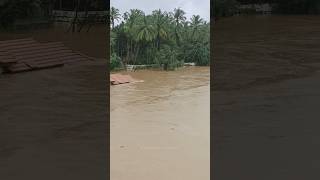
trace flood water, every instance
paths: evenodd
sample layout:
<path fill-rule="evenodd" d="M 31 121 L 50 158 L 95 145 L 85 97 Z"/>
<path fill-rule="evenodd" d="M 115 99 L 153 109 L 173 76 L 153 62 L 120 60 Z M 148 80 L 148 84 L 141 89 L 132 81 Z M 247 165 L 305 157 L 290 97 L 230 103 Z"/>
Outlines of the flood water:
<path fill-rule="evenodd" d="M 213 161 L 214 169 L 213 178 L 228 180 L 240 179 L 253 180 L 267 180 L 318 179 L 320 161 L 319 156 L 319 125 L 320 79 L 319 69 L 320 45 L 320 16 L 241 16 L 222 19 L 218 21 L 213 30 L 214 38 L 214 62 L 215 72 L 213 82 L 213 134 L 214 146 Z"/>
<path fill-rule="evenodd" d="M 191 180 L 197 179 L 208 180 L 210 176 L 209 167 L 210 169 L 210 104 L 210 67 L 187 67 L 174 71 L 155 71 L 143 70 L 129 73 L 133 78 L 145 81 L 131 84 L 111 86 L 110 92 L 111 104 L 110 110 L 111 140 L 111 180 L 147 180 L 151 179 L 156 180 L 174 180 L 178 179 Z"/>
<path fill-rule="evenodd" d="M 266 84 L 272 82 L 308 75 L 315 70 L 312 63 L 318 63 L 320 52 L 320 29 L 319 16 L 240 16 L 238 17 L 227 18 L 219 20 L 213 29 L 214 42 L 214 64 L 216 73 L 214 86 L 215 90 L 233 90 L 246 88 L 257 85 Z"/>
<path fill-rule="evenodd" d="M 66 180 L 75 179 L 79 180 L 98 179 L 107 179 L 106 169 L 107 163 L 107 115 L 107 93 L 108 85 L 106 75 L 107 63 L 106 58 L 106 35 L 104 26 L 92 28 L 89 32 L 73 33 L 65 33 L 65 27 L 57 26 L 47 29 L 41 29 L 30 31 L 10 32 L 0 32 L 0 40 L 33 37 L 41 42 L 50 41 L 63 41 L 69 48 L 99 59 L 95 61 L 79 63 L 57 68 L 13 74 L 0 75 L 0 178 L 9 180 L 29 179 Z"/>

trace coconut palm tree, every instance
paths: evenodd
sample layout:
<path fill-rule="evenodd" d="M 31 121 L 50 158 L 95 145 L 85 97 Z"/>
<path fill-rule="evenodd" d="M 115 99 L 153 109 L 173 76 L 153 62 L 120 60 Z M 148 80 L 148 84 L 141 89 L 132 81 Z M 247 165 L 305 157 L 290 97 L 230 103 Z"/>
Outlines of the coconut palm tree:
<path fill-rule="evenodd" d="M 127 54 L 126 61 L 129 61 L 133 59 L 135 60 L 139 50 L 139 44 L 137 43 L 143 39 L 149 39 L 150 38 L 148 34 L 149 32 L 144 28 L 148 29 L 148 27 L 142 28 L 144 27 L 141 23 L 141 18 L 142 20 L 145 16 L 143 12 L 143 11 L 136 9 L 131 9 L 130 12 L 126 12 L 124 15 L 125 22 L 124 31 L 126 33 L 127 39 L 127 51 L 126 49 Z"/>
<path fill-rule="evenodd" d="M 193 40 L 195 32 L 198 30 L 199 26 L 203 25 L 204 24 L 204 20 L 198 15 L 193 15 L 191 19 L 191 26 L 193 30 L 192 33 L 191 39 Z"/>
<path fill-rule="evenodd" d="M 185 13 L 181 8 L 175 8 L 174 11 L 173 18 L 174 16 L 175 26 L 175 32 L 176 42 L 179 47 L 180 45 L 180 31 L 179 31 L 181 26 L 181 22 L 182 23 L 186 20 Z"/>
<path fill-rule="evenodd" d="M 165 27 L 166 20 L 166 13 L 162 13 L 160 9 L 158 10 L 153 11 L 153 17 L 155 20 L 156 39 L 157 49 L 159 52 L 160 48 L 161 39 L 163 39 L 167 38 L 167 31 Z"/>
<path fill-rule="evenodd" d="M 145 14 L 143 17 L 143 23 L 137 26 L 136 29 L 135 43 L 133 49 L 134 52 L 133 57 L 134 63 L 135 63 L 140 51 L 141 47 L 144 45 L 149 43 L 150 42 L 154 41 L 155 37 L 156 37 L 155 33 L 155 29 L 153 25 L 148 23 Z"/>
<path fill-rule="evenodd" d="M 133 9 L 123 14 L 122 22 L 114 27 L 111 32 L 111 42 L 112 52 L 121 58 L 122 64 L 152 64 L 156 63 L 161 66 L 164 65 L 164 69 L 173 69 L 180 66 L 185 62 L 196 62 L 197 65 L 207 65 L 209 62 L 209 41 L 210 25 L 205 23 L 205 21 L 198 16 L 195 16 L 187 21 L 185 16 L 185 12 L 179 8 L 172 12 L 168 12 L 158 9 L 154 11 L 150 14 L 146 14 L 142 11 L 137 9 Z"/>
<path fill-rule="evenodd" d="M 119 9 L 117 9 L 113 7 L 111 7 L 110 12 L 110 19 L 112 24 L 112 28 L 113 30 L 115 21 L 118 21 L 119 20 L 121 16 L 119 12 Z"/>
<path fill-rule="evenodd" d="M 144 21 L 143 26 L 142 24 L 138 30 L 136 38 L 137 41 L 144 41 L 149 42 L 154 40 L 155 38 L 155 30 L 153 26 L 153 25 L 148 24 L 146 20 L 146 17 L 144 17 Z"/>

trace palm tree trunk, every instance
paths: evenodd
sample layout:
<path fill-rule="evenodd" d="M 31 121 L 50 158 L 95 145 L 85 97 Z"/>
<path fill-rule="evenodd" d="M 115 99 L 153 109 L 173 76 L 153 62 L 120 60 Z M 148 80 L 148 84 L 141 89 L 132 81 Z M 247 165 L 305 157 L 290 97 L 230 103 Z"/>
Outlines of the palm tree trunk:
<path fill-rule="evenodd" d="M 180 47 L 180 41 L 178 33 L 179 20 L 177 18 L 176 20 L 176 25 L 175 30 L 176 42 L 179 47 Z"/>
<path fill-rule="evenodd" d="M 89 3 L 88 5 L 88 0 L 86 0 L 85 3 L 85 8 L 84 6 L 85 10 L 85 17 L 84 18 L 86 19 L 83 19 L 82 24 L 81 22 L 79 29 L 78 27 L 78 32 L 81 32 L 82 28 L 86 25 L 84 24 L 87 24 L 89 19 L 88 13 L 88 9 Z"/>
<path fill-rule="evenodd" d="M 192 33 L 191 40 L 193 40 L 194 39 L 194 35 L 196 31 L 196 28 L 194 28 Z"/>
<path fill-rule="evenodd" d="M 126 59 L 126 63 L 128 63 L 130 56 L 130 43 L 131 42 L 127 41 L 127 50 Z"/>
<path fill-rule="evenodd" d="M 72 24 L 72 32 L 75 32 L 75 29 L 76 23 L 78 19 L 78 14 L 80 1 L 81 0 L 77 0 L 77 2 L 75 6 L 75 14 Z"/>
<path fill-rule="evenodd" d="M 138 56 L 140 49 L 140 47 L 138 43 L 136 43 L 136 48 L 134 58 L 134 65 L 136 62 L 136 60 Z"/>
<path fill-rule="evenodd" d="M 159 52 L 160 49 L 160 35 L 158 31 L 157 40 L 157 48 Z"/>
<path fill-rule="evenodd" d="M 179 36 L 177 31 L 177 27 L 175 30 L 176 42 L 179 47 L 180 47 L 180 43 Z"/>
<path fill-rule="evenodd" d="M 130 60 L 133 61 L 134 51 L 134 45 L 132 41 L 132 38 L 130 41 L 130 52 L 131 50 L 130 55 Z"/>

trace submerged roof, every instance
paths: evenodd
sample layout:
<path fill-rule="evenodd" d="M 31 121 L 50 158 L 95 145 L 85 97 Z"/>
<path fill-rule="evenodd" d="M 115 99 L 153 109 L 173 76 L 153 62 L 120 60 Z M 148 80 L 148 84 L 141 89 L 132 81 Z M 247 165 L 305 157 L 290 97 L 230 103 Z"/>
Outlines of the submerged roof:
<path fill-rule="evenodd" d="M 60 42 L 56 42 L 40 43 L 31 38 L 27 38 L 25 39 L 20 39 L 12 40 L 0 41 L 0 68 L 2 67 L 5 73 L 13 73 L 33 70 L 53 67 L 62 66 L 66 64 L 82 61 L 93 60 L 89 57 L 74 51 L 64 46 L 64 44 Z"/>
<path fill-rule="evenodd" d="M 117 85 L 121 84 L 130 83 L 135 81 L 132 77 L 128 75 L 116 74 L 110 74 L 110 84 L 113 85 Z"/>

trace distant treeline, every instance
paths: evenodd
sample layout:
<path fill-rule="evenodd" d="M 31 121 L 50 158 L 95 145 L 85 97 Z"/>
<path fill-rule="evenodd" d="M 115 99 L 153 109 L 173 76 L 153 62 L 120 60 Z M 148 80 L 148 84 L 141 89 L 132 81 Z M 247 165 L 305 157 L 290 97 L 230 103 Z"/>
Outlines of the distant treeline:
<path fill-rule="evenodd" d="M 239 9 L 240 5 L 247 4 L 256 4 L 269 3 L 272 5 L 273 9 L 273 13 L 280 14 L 319 14 L 320 12 L 320 0 L 214 0 L 214 11 L 215 9 L 214 15 L 219 17 L 224 16 L 231 16 L 239 12 Z"/>
<path fill-rule="evenodd" d="M 273 0 L 273 1 L 277 3 L 276 11 L 277 13 L 290 14 L 319 14 L 320 12 L 320 1 L 318 0 L 279 0 L 277 1 Z"/>
<path fill-rule="evenodd" d="M 88 9 L 91 10 L 107 10 L 109 5 L 107 4 L 107 0 L 53 0 L 54 2 L 54 9 L 65 10 L 74 10 L 76 6 L 79 6 L 79 10 L 82 11 L 84 11 Z"/>
<path fill-rule="evenodd" d="M 0 27 L 6 27 L 14 23 L 18 20 L 22 20 L 34 18 L 47 18 L 51 16 L 54 9 L 69 10 L 73 10 L 71 11 L 78 10 L 78 11 L 85 10 L 104 10 L 108 9 L 107 0 L 0 0 Z"/>
<path fill-rule="evenodd" d="M 126 67 L 126 65 L 157 65 L 164 68 L 166 70 L 172 70 L 183 65 L 185 62 L 190 63 L 195 63 L 196 65 L 203 66 L 209 65 L 210 61 L 210 23 L 206 21 L 198 15 L 194 15 L 189 19 L 185 16 L 186 12 L 179 8 L 176 8 L 170 12 L 159 9 L 155 10 L 148 14 L 141 10 L 137 9 L 132 9 L 121 14 L 117 8 L 112 7 L 110 11 L 111 32 L 110 33 L 110 45 L 111 49 L 110 64 L 112 70 L 121 67 Z"/>

